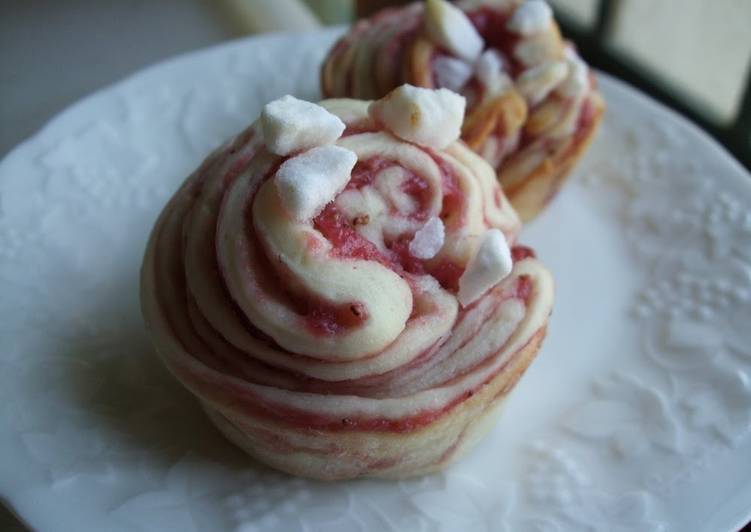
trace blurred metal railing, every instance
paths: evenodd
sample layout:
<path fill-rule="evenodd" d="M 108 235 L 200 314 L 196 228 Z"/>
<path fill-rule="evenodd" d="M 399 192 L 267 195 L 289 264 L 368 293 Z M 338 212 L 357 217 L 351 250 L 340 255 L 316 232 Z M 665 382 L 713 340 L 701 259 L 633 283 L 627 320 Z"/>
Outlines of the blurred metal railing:
<path fill-rule="evenodd" d="M 689 118 L 713 136 L 733 154 L 747 169 L 751 170 L 751 68 L 748 69 L 740 105 L 733 120 L 727 125 L 713 119 L 698 106 L 693 104 L 673 85 L 663 81 L 645 66 L 615 49 L 609 39 L 621 0 L 599 0 L 595 22 L 592 27 L 587 28 L 578 23 L 561 10 L 555 9 L 556 18 L 564 35 L 575 43 L 584 59 L 591 65 L 624 80 Z"/>

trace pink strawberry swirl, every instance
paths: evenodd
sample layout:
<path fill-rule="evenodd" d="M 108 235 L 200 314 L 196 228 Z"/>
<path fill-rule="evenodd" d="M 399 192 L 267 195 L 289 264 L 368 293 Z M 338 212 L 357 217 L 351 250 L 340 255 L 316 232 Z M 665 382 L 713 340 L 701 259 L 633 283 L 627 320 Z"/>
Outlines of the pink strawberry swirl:
<path fill-rule="evenodd" d="M 261 462 L 296 475 L 324 479 L 413 476 L 440 469 L 467 450 L 491 425 L 500 404 L 534 357 L 544 336 L 553 298 L 551 276 L 527 247 L 515 246 L 513 272 L 465 308 L 456 297 L 458 281 L 485 231 L 499 228 L 512 245 L 521 224 L 497 184 L 492 168 L 458 141 L 439 152 L 402 141 L 380 129 L 368 118 L 366 101 L 330 100 L 320 103 L 348 125 L 337 144 L 354 152 L 358 159 L 346 188 L 312 220 L 296 221 L 284 211 L 272 180 L 284 158 L 268 152 L 260 140 L 259 127 L 254 125 L 211 155 L 186 181 L 163 210 L 153 230 L 143 263 L 141 289 L 143 314 L 160 356 L 175 376 L 198 397 L 214 423 L 231 440 Z M 411 256 L 408 244 L 428 219 L 439 217 L 445 226 L 445 240 L 439 252 L 429 260 Z"/>

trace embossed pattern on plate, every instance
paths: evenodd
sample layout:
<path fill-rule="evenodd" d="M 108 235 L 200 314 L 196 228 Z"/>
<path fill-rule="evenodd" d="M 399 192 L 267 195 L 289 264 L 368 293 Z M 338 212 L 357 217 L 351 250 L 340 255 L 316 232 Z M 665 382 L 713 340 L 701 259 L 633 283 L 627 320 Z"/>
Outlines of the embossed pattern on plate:
<path fill-rule="evenodd" d="M 556 275 L 558 295 L 548 339 L 535 363 L 509 400 L 499 425 L 474 453 L 443 474 L 396 483 L 370 481 L 324 484 L 288 477 L 253 465 L 214 430 L 196 403 L 162 368 L 152 353 L 138 312 L 137 277 L 146 236 L 162 204 L 207 151 L 254 119 L 264 102 L 288 92 L 310 99 L 317 98 L 317 65 L 336 34 L 330 32 L 295 36 L 276 35 L 244 40 L 188 55 L 148 69 L 72 107 L 0 162 L 0 336 L 4 343 L 0 379 L 0 493 L 30 525 L 39 530 L 487 530 L 721 530 L 740 525 L 751 511 L 751 183 L 743 170 L 696 128 L 615 80 L 600 76 L 609 107 L 599 138 L 556 202 L 523 233 Z"/>

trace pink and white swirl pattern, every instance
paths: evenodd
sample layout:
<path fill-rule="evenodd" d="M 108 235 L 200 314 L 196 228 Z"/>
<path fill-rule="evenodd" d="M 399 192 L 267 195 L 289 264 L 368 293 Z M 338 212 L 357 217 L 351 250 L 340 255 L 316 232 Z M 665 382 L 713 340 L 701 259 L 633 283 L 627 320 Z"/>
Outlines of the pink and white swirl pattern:
<path fill-rule="evenodd" d="M 441 152 L 407 143 L 378 128 L 368 117 L 366 101 L 328 100 L 321 104 L 344 121 L 348 128 L 336 144 L 354 152 L 358 159 L 346 188 L 312 220 L 296 221 L 283 208 L 272 178 L 286 158 L 266 150 L 257 123 L 215 152 L 190 176 L 164 209 L 153 230 L 142 268 L 142 308 L 158 352 L 172 372 L 198 397 L 214 422 L 228 437 L 262 462 L 294 474 L 326 480 L 364 476 L 403 477 L 439 469 L 466 449 L 487 429 L 501 400 L 530 363 L 543 339 L 552 303 L 552 279 L 528 248 L 515 246 L 513 272 L 472 304 L 462 308 L 456 297 L 458 281 L 486 230 L 498 227 L 513 244 L 521 223 L 498 186 L 492 168 L 458 141 Z M 415 258 L 408 250 L 416 232 L 437 217 L 445 226 L 445 241 L 436 255 L 428 259 Z"/>

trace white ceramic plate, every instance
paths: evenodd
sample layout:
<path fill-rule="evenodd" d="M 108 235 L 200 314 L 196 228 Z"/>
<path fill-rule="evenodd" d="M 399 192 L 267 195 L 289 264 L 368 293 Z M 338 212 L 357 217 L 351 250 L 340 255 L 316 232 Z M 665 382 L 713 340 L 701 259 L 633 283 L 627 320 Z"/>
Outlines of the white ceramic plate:
<path fill-rule="evenodd" d="M 609 108 L 599 138 L 558 199 L 522 235 L 557 276 L 557 299 L 547 341 L 534 364 L 511 396 L 498 427 L 472 454 L 442 475 L 399 483 L 366 481 L 324 484 L 291 478 L 257 467 L 217 434 L 195 402 L 162 368 L 152 353 L 138 310 L 138 271 L 147 234 L 163 203 L 210 149 L 257 117 L 263 103 L 286 92 L 316 100 L 319 62 L 336 34 L 330 32 L 291 37 L 282 35 L 248 39 L 184 56 L 140 73 L 71 107 L 0 163 L 0 494 L 33 528 L 44 531 L 155 530 L 330 530 L 728 530 L 741 525 L 751 514 L 751 178 L 729 156 L 695 127 L 619 82 L 600 76 Z"/>

